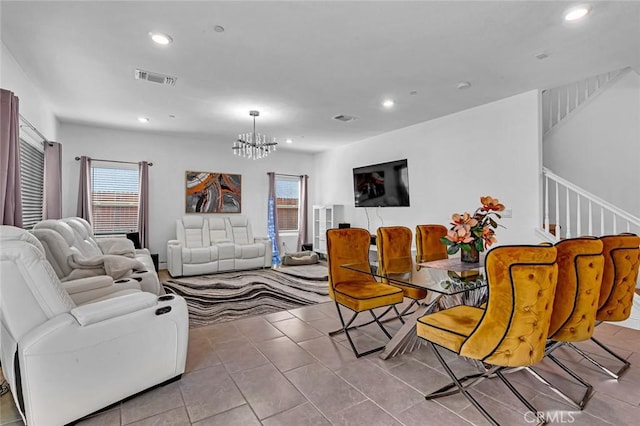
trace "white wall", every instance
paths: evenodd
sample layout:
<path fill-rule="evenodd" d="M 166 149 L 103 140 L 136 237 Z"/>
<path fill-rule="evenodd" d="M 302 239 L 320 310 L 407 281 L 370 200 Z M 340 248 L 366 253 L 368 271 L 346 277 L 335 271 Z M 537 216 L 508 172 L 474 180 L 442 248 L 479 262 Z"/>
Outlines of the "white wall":
<path fill-rule="evenodd" d="M 640 157 L 640 76 L 632 70 L 612 85 L 596 96 L 546 135 L 543 142 L 544 165 L 555 173 L 636 216 L 640 216 L 640 193 L 637 189 L 640 185 L 640 168 L 638 164 Z"/>
<path fill-rule="evenodd" d="M 539 242 L 533 229 L 541 226 L 539 200 L 541 155 L 540 151 L 539 104 L 537 91 L 533 91 L 381 135 L 328 152 L 316 154 L 314 188 L 317 195 L 316 204 L 345 204 L 345 221 L 355 226 L 367 228 L 365 208 L 354 208 L 352 168 L 376 163 L 408 158 L 408 165 L 411 207 L 367 208 L 370 219 L 369 231 L 374 233 L 378 226 L 404 225 L 414 229 L 417 224 L 438 223 L 448 225 L 452 212 L 474 211 L 480 205 L 479 197 L 485 195 L 496 197 L 513 212 L 513 218 L 500 221 L 507 229 L 498 229 L 497 236 L 500 244 Z"/>
<path fill-rule="evenodd" d="M 312 169 L 313 157 L 309 154 L 298 154 L 280 150 L 265 159 L 253 161 L 240 158 L 232 154 L 231 141 L 217 141 L 174 135 L 127 131 L 64 123 L 60 125 L 59 140 L 63 145 L 63 216 L 76 216 L 79 164 L 74 158 L 83 155 L 98 159 L 139 162 L 145 160 L 154 163 L 150 170 L 150 250 L 154 253 L 159 253 L 161 262 L 166 261 L 166 245 L 168 240 L 175 239 L 176 229 L 175 220 L 185 215 L 185 171 L 205 171 L 242 174 L 242 213 L 248 216 L 251 222 L 254 235 L 267 235 L 267 209 L 268 181 L 266 173 L 271 171 L 288 174 L 307 174 Z M 314 194 L 311 190 L 308 198 L 312 201 Z"/>
<path fill-rule="evenodd" d="M 58 122 L 49 103 L 42 94 L 42 90 L 37 86 L 33 82 L 16 61 L 15 59 L 4 43 L 1 43 L 0 68 L 0 87 L 4 89 L 12 91 L 19 99 L 19 112 L 24 117 L 42 133 L 47 139 L 56 141 L 58 128 Z"/>

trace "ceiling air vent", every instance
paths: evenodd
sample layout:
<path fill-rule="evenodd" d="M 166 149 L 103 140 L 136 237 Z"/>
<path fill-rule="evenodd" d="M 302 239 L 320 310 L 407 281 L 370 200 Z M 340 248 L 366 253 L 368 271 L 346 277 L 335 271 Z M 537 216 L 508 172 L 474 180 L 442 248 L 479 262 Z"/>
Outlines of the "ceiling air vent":
<path fill-rule="evenodd" d="M 332 118 L 339 121 L 348 122 L 355 120 L 358 117 L 355 117 L 347 115 L 337 115 L 333 117 Z"/>
<path fill-rule="evenodd" d="M 138 69 L 136 69 L 134 75 L 136 79 L 141 80 L 145 80 L 156 83 L 174 86 L 177 80 L 177 77 L 170 76 L 158 73 L 151 72 Z"/>

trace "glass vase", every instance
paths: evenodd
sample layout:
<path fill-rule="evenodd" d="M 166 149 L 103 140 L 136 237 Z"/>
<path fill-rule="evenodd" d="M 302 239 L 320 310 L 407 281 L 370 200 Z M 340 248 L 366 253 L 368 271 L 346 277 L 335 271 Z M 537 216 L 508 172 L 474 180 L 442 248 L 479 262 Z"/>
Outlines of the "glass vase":
<path fill-rule="evenodd" d="M 480 257 L 479 252 L 475 246 L 476 245 L 471 245 L 471 250 L 467 251 L 463 249 L 462 251 L 461 249 L 461 261 L 467 263 L 478 263 Z"/>

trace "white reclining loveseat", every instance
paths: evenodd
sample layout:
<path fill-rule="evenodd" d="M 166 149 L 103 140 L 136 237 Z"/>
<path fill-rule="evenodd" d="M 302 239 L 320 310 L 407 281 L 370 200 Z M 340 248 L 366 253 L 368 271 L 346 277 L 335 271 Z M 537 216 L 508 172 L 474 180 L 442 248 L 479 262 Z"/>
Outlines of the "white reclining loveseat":
<path fill-rule="evenodd" d="M 160 284 L 150 253 L 147 249 L 135 249 L 133 243 L 125 238 L 95 238 L 90 224 L 84 219 L 76 217 L 54 220 L 43 220 L 35 225 L 32 232 L 40 241 L 45 249 L 47 259 L 51 264 L 57 275 L 64 282 L 99 275 L 108 275 L 117 280 L 133 279 L 139 283 L 139 287 L 144 291 L 158 295 L 164 293 L 164 289 Z"/>
<path fill-rule="evenodd" d="M 186 216 L 176 222 L 177 239 L 168 241 L 167 251 L 169 272 L 173 277 L 206 274 L 211 273 L 272 267 L 272 251 L 271 240 L 267 237 L 254 237 L 247 217 L 242 215 L 235 215 L 226 217 Z"/>
<path fill-rule="evenodd" d="M 188 315 L 185 300 L 176 294 L 159 296 L 138 290 L 128 290 L 125 295 L 112 294 L 111 298 L 97 302 L 78 305 L 69 297 L 45 256 L 43 247 L 33 235 L 24 230 L 9 226 L 0 226 L 0 360 L 16 406 L 27 425 L 61 425 L 73 422 L 89 414 L 156 385 L 180 378 L 185 369 L 188 340 Z"/>

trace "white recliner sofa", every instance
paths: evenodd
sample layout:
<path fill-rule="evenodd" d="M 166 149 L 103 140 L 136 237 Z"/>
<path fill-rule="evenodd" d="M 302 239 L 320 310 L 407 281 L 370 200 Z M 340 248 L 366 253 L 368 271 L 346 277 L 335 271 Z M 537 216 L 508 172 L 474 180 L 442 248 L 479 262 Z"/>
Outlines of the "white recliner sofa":
<path fill-rule="evenodd" d="M 35 225 L 32 232 L 41 242 L 45 249 L 47 258 L 58 276 L 64 282 L 97 275 L 108 275 L 117 280 L 134 280 L 138 282 L 141 290 L 155 294 L 164 294 L 164 290 L 160 283 L 150 254 L 147 249 L 135 249 L 132 242 L 125 238 L 95 238 L 90 224 L 84 219 L 76 217 L 54 220 L 43 220 Z"/>
<path fill-rule="evenodd" d="M 184 217 L 176 222 L 177 240 L 169 240 L 167 249 L 169 273 L 174 277 L 240 270 L 272 267 L 272 249 L 271 240 L 267 237 L 254 237 L 248 218 L 243 215 L 206 217 L 193 215 Z"/>
<path fill-rule="evenodd" d="M 127 294 L 79 306 L 72 301 L 45 256 L 43 247 L 33 235 L 24 230 L 8 226 L 0 226 L 0 361 L 17 407 L 27 425 L 58 425 L 67 424 L 130 396 L 160 384 L 180 378 L 185 368 L 188 339 L 188 313 L 184 299 L 175 295 L 159 296 L 133 289 Z"/>

